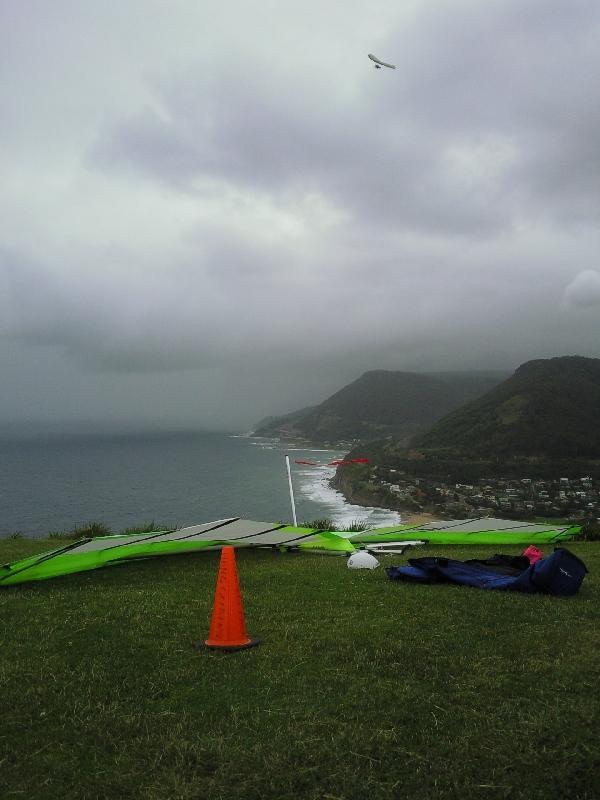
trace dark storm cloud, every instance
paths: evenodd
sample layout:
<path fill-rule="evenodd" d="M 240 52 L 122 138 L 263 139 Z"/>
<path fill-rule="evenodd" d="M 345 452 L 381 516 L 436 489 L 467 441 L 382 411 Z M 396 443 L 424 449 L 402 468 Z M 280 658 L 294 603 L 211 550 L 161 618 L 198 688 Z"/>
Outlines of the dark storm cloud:
<path fill-rule="evenodd" d="M 598 215 L 600 108 L 600 7 L 595 2 L 521 1 L 380 3 L 376 15 L 367 3 L 348 2 L 342 18 L 336 3 L 268 3 L 258 11 L 242 3 L 231 8 L 134 0 L 125 7 L 101 6 L 83 15 L 67 4 L 16 6 L 7 17 L 14 41 L 0 52 L 9 78 L 0 89 L 3 110 L 0 201 L 3 251 L 0 255 L 0 334 L 9 345 L 15 387 L 27 372 L 26 348 L 51 350 L 53 369 L 43 372 L 50 397 L 51 374 L 87 376 L 77 393 L 96 409 L 106 397 L 112 418 L 136 407 L 134 385 L 168 414 L 193 416 L 193 402 L 168 401 L 170 380 L 198 397 L 204 419 L 235 419 L 233 395 L 244 381 L 247 419 L 316 401 L 367 369 L 511 368 L 530 358 L 576 353 L 600 356 L 597 321 L 600 237 Z M 366 56 L 370 50 L 397 64 L 397 70 L 375 71 Z"/>
<path fill-rule="evenodd" d="M 192 189 L 194 182 L 213 177 L 281 194 L 293 187 L 318 187 L 366 223 L 371 217 L 401 226 L 445 233 L 488 234 L 521 220 L 567 215 L 572 220 L 586 221 L 597 215 L 600 168 L 596 145 L 600 119 L 596 76 L 600 66 L 600 7 L 594 3 L 529 2 L 462 4 L 427 9 L 409 26 L 389 35 L 384 49 L 398 55 L 398 73 L 360 76 L 355 96 L 337 99 L 338 82 L 345 79 L 327 70 L 320 86 L 309 92 L 275 76 L 265 64 L 249 76 L 234 62 L 222 62 L 211 81 L 193 73 L 175 84 L 163 85 L 156 99 L 163 112 L 146 110 L 108 131 L 93 153 L 97 163 L 130 165 L 156 178 Z"/>
<path fill-rule="evenodd" d="M 439 150 L 442 136 L 424 124 L 416 125 L 408 107 L 399 114 L 394 106 L 403 106 L 402 92 L 365 83 L 361 77 L 362 91 L 359 101 L 350 105 L 335 101 L 335 79 L 327 83 L 327 92 L 317 91 L 313 97 L 299 96 L 284 85 L 273 86 L 269 72 L 253 76 L 253 82 L 241 79 L 231 65 L 226 65 L 212 85 L 189 77 L 184 85 L 164 87 L 157 100 L 163 111 L 148 110 L 110 130 L 94 149 L 91 160 L 100 167 L 116 166 L 134 168 L 165 183 L 189 191 L 201 191 L 203 181 L 219 179 L 247 189 L 268 191 L 283 199 L 289 192 L 319 190 L 366 225 L 369 221 L 450 232 L 495 228 L 499 225 L 498 209 L 490 209 L 491 202 L 481 205 L 481 198 L 465 193 L 457 204 L 457 193 L 464 188 L 472 189 L 470 176 L 454 175 Z M 475 187 L 478 193 L 494 196 L 494 187 Z"/>

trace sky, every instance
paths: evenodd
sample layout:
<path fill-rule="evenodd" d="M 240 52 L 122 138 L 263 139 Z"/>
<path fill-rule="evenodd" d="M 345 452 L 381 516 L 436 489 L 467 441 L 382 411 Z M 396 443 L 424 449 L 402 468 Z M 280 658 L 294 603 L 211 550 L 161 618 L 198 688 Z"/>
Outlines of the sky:
<path fill-rule="evenodd" d="M 285 1 L 126 0 L 119 4 L 78 0 L 0 0 L 0 425 L 103 424 L 243 431 L 263 417 L 320 402 L 367 370 L 511 370 L 527 360 L 564 355 L 600 356 L 600 4 L 595 0 L 477 0 Z M 375 70 L 368 52 L 397 67 Z"/>

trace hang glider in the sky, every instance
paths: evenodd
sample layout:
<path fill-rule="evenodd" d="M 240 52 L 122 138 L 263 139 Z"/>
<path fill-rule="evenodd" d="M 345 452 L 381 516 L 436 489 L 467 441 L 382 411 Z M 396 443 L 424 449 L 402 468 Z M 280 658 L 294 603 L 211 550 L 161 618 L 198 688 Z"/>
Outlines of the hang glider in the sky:
<path fill-rule="evenodd" d="M 381 69 L 381 67 L 386 67 L 392 69 L 396 69 L 395 65 L 390 64 L 383 61 L 378 58 L 372 54 L 368 54 L 368 58 L 373 61 L 376 69 Z"/>
<path fill-rule="evenodd" d="M 398 552 L 393 546 L 421 543 L 438 544 L 552 544 L 573 538 L 582 530 L 579 526 L 557 526 L 488 518 L 448 520 L 421 525 L 407 525 L 356 532 L 340 532 L 229 518 L 176 530 L 80 539 L 57 549 L 0 566 L 0 587 L 96 569 L 138 559 L 195 552 L 231 545 L 238 547 L 255 547 L 350 555 L 358 549 L 372 549 L 377 553 Z"/>

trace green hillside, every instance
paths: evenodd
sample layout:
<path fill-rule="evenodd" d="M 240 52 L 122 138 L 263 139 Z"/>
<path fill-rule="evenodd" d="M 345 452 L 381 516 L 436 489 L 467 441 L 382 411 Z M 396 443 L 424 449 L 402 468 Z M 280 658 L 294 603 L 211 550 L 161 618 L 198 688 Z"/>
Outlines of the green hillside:
<path fill-rule="evenodd" d="M 318 406 L 269 420 L 255 430 L 255 434 L 266 436 L 301 437 L 314 441 L 371 440 L 391 436 L 406 441 L 452 410 L 488 391 L 502 380 L 503 374 L 492 372 L 468 372 L 424 374 L 405 372 L 376 370 L 367 372 L 355 381 L 341 389 Z"/>
<path fill-rule="evenodd" d="M 450 452 L 455 456 L 478 457 L 506 457 L 531 456 L 554 459 L 571 458 L 600 458 L 600 359 L 571 356 L 526 362 L 511 377 L 484 395 L 442 418 L 428 431 L 415 437 L 413 446 L 427 451 Z"/>

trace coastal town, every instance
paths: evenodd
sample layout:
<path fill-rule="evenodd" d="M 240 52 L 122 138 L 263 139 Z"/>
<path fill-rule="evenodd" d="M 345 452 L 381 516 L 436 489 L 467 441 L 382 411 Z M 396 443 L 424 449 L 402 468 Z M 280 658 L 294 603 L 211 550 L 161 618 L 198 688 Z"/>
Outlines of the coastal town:
<path fill-rule="evenodd" d="M 456 518 L 501 513 L 503 517 L 528 518 L 538 517 L 561 518 L 575 521 L 583 519 L 600 521 L 600 481 L 595 481 L 589 475 L 578 478 L 557 477 L 553 479 L 541 480 L 529 478 L 507 479 L 484 477 L 471 483 L 445 483 L 428 479 L 410 476 L 401 470 L 375 466 L 371 474 L 373 483 L 382 487 L 393 497 L 399 507 L 416 511 L 424 510 Z"/>

